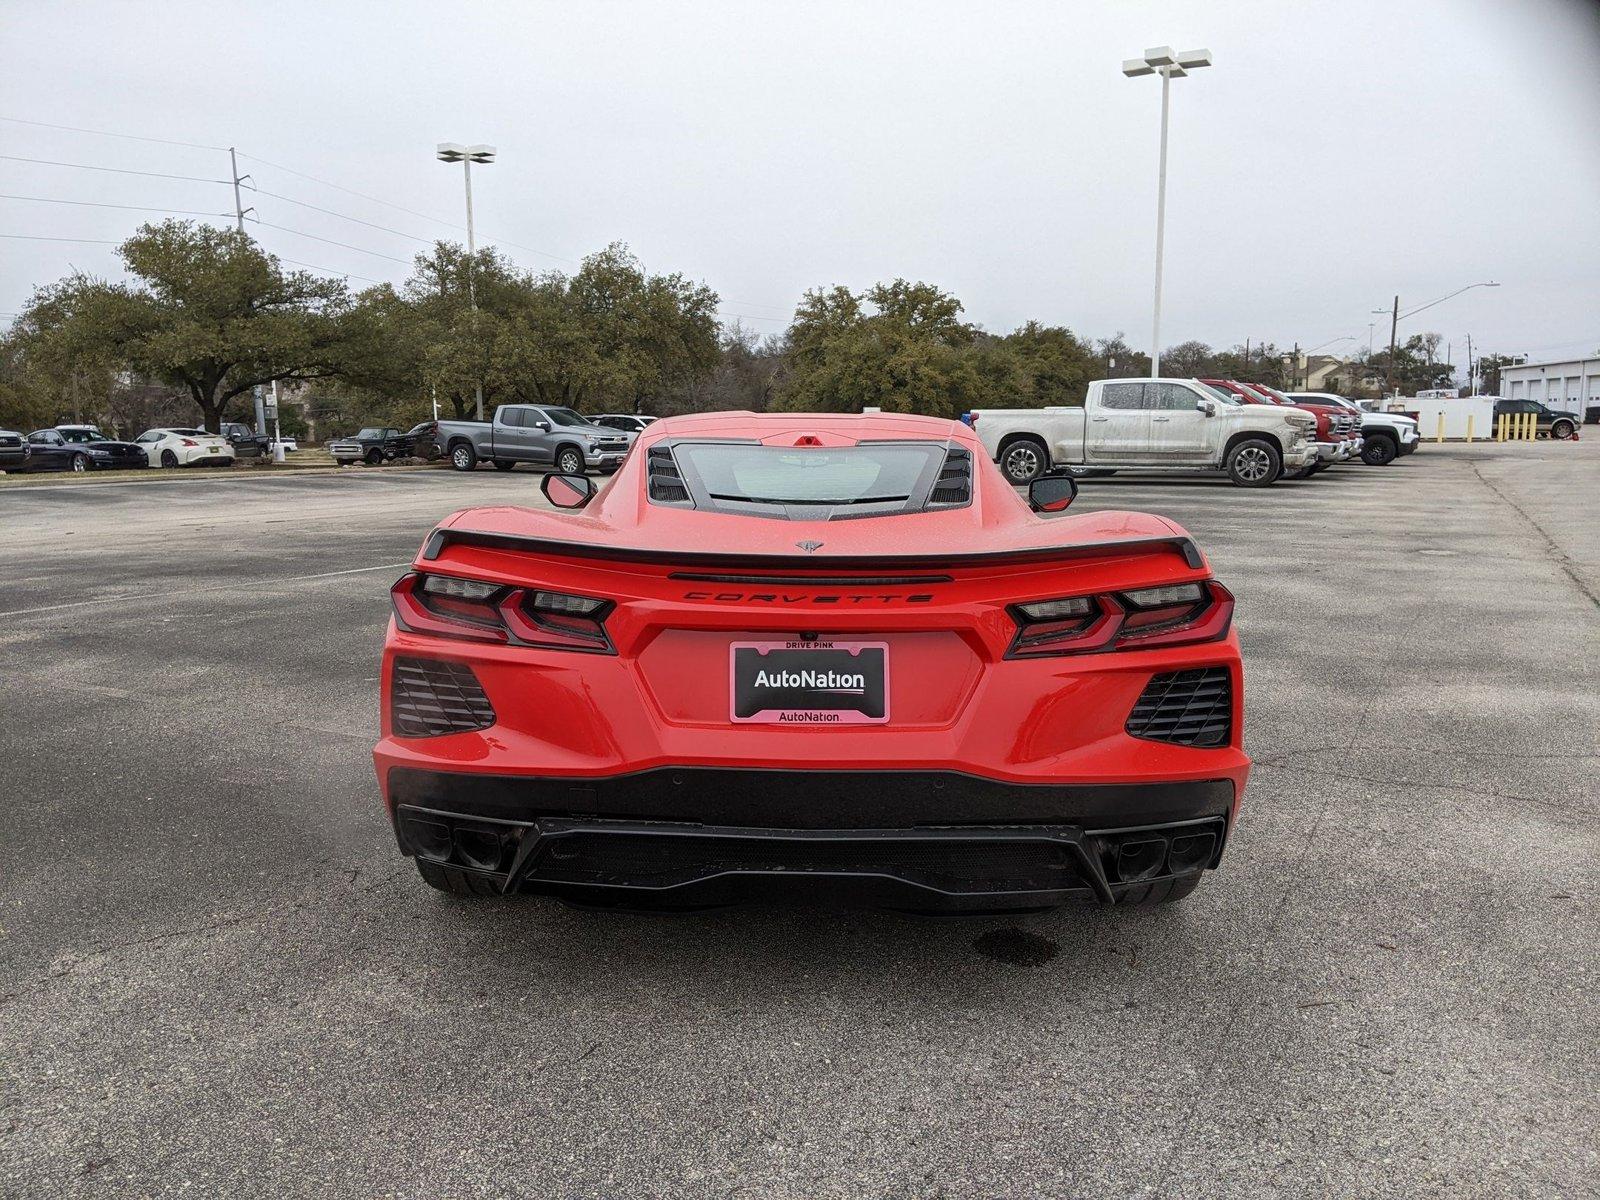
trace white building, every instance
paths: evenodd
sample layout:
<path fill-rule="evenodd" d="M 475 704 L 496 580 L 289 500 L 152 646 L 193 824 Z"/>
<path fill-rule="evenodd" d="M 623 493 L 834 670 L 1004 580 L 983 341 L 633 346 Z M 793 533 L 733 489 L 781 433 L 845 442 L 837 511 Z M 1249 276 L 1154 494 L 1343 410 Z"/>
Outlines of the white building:
<path fill-rule="evenodd" d="M 1600 406 L 1600 356 L 1582 359 L 1522 364 L 1500 368 L 1499 394 L 1506 399 L 1539 401 L 1551 408 L 1569 410 L 1584 416 L 1590 407 Z"/>

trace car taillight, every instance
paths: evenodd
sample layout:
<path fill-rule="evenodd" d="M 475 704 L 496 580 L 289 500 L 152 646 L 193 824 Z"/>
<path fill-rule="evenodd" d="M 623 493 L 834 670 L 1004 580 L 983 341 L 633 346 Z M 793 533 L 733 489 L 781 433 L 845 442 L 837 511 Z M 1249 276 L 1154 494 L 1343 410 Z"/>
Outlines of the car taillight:
<path fill-rule="evenodd" d="M 189 447 L 194 447 L 200 444 L 196 441 L 188 438 L 182 438 L 180 441 L 182 446 Z"/>
<path fill-rule="evenodd" d="M 602 623 L 615 604 L 605 600 L 447 576 L 409 572 L 390 588 L 397 625 L 404 631 L 442 637 L 548 648 L 615 653 Z"/>
<path fill-rule="evenodd" d="M 1227 635 L 1235 602 L 1230 592 L 1214 580 L 1195 583 L 1051 600 L 1011 606 L 1010 611 L 1019 628 L 1006 657 L 1056 656 L 1216 641 Z"/>

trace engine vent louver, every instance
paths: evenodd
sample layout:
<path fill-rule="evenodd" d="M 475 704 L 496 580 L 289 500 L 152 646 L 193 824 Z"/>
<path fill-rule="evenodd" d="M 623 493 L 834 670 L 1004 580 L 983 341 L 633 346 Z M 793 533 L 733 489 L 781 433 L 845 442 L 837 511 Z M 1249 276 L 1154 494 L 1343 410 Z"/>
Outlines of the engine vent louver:
<path fill-rule="evenodd" d="M 960 507 L 970 503 L 972 494 L 972 462 L 970 452 L 965 448 L 951 446 L 946 451 L 946 456 L 938 478 L 927 502 L 927 508 L 945 508 Z"/>
<path fill-rule="evenodd" d="M 463 663 L 434 659 L 398 658 L 394 661 L 391 685 L 391 718 L 396 735 L 404 737 L 428 737 L 487 728 L 495 723 L 496 715 L 471 667 Z"/>
<path fill-rule="evenodd" d="M 692 506 L 692 500 L 669 446 L 658 445 L 650 448 L 647 461 L 649 499 L 653 502 L 662 504 Z"/>
<path fill-rule="evenodd" d="M 1224 745 L 1230 740 L 1232 707 L 1231 676 L 1227 668 L 1211 667 L 1159 674 L 1152 677 L 1137 701 L 1126 723 L 1126 731 L 1134 737 L 1196 747 L 1214 747 Z"/>

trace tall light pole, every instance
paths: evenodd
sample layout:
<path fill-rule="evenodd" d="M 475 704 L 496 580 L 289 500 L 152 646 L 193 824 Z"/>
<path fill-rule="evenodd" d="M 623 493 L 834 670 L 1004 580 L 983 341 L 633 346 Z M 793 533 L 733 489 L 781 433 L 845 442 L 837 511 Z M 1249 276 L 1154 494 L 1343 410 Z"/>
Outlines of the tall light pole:
<path fill-rule="evenodd" d="M 476 308 L 473 263 L 475 256 L 475 242 L 473 222 L 471 176 L 471 164 L 488 165 L 494 161 L 496 153 L 495 147 L 480 144 L 468 146 L 455 143 L 439 143 L 436 150 L 436 159 L 446 162 L 462 162 L 464 169 L 468 251 L 467 268 L 470 307 L 473 314 L 474 333 L 476 333 Z M 475 385 L 476 405 L 476 416 L 479 421 L 485 419 L 481 377 Z"/>
<path fill-rule="evenodd" d="M 1142 58 L 1125 60 L 1122 69 L 1125 76 L 1136 77 L 1158 73 L 1162 79 L 1162 91 L 1155 268 L 1153 329 L 1151 348 L 1152 376 L 1160 376 L 1160 327 L 1164 242 L 1165 197 L 1166 188 L 1170 82 L 1172 78 L 1185 76 L 1189 71 L 1212 65 L 1211 51 L 1203 49 L 1174 53 L 1170 47 L 1156 47 L 1147 50 Z"/>

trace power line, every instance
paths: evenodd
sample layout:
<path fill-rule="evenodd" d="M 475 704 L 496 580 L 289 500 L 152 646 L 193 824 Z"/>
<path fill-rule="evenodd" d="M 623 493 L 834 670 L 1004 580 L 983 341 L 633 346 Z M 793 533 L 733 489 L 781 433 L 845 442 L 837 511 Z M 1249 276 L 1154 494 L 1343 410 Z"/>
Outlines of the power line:
<path fill-rule="evenodd" d="M 129 134 L 49 123 L 0 115 L 1 121 L 63 131 L 82 133 L 100 136 L 208 150 L 223 151 L 228 148 L 171 139 Z"/>
<path fill-rule="evenodd" d="M 178 180 L 232 185 L 231 181 L 184 175 L 167 174 L 131 169 L 117 168 L 7 155 L 0 155 L 0 160 L 13 161 L 114 173 Z"/>
<path fill-rule="evenodd" d="M 136 211 L 155 212 L 182 215 L 212 217 L 232 217 L 229 213 L 204 212 L 193 210 L 176 210 L 155 207 L 126 205 L 102 202 L 84 201 L 0 193 L 0 199 L 7 199 L 79 206 L 88 206 Z"/>
<path fill-rule="evenodd" d="M 337 275 L 375 284 L 383 283 L 382 281 L 350 272 L 339 271 L 317 265 L 280 257 L 279 261 L 332 275 Z"/>
<path fill-rule="evenodd" d="M 120 245 L 122 241 L 116 240 L 76 238 L 0 233 L 0 237 L 15 239 L 60 242 L 67 242 L 89 244 Z"/>
<path fill-rule="evenodd" d="M 350 244 L 322 237 L 257 219 L 256 223 L 264 227 L 274 229 L 297 236 L 318 241 L 378 257 L 407 266 L 411 266 L 411 260 L 397 257 Z"/>
<path fill-rule="evenodd" d="M 431 244 L 434 239 L 412 235 L 341 213 L 258 188 L 251 188 L 256 194 L 273 198 L 321 213 L 415 241 Z"/>

